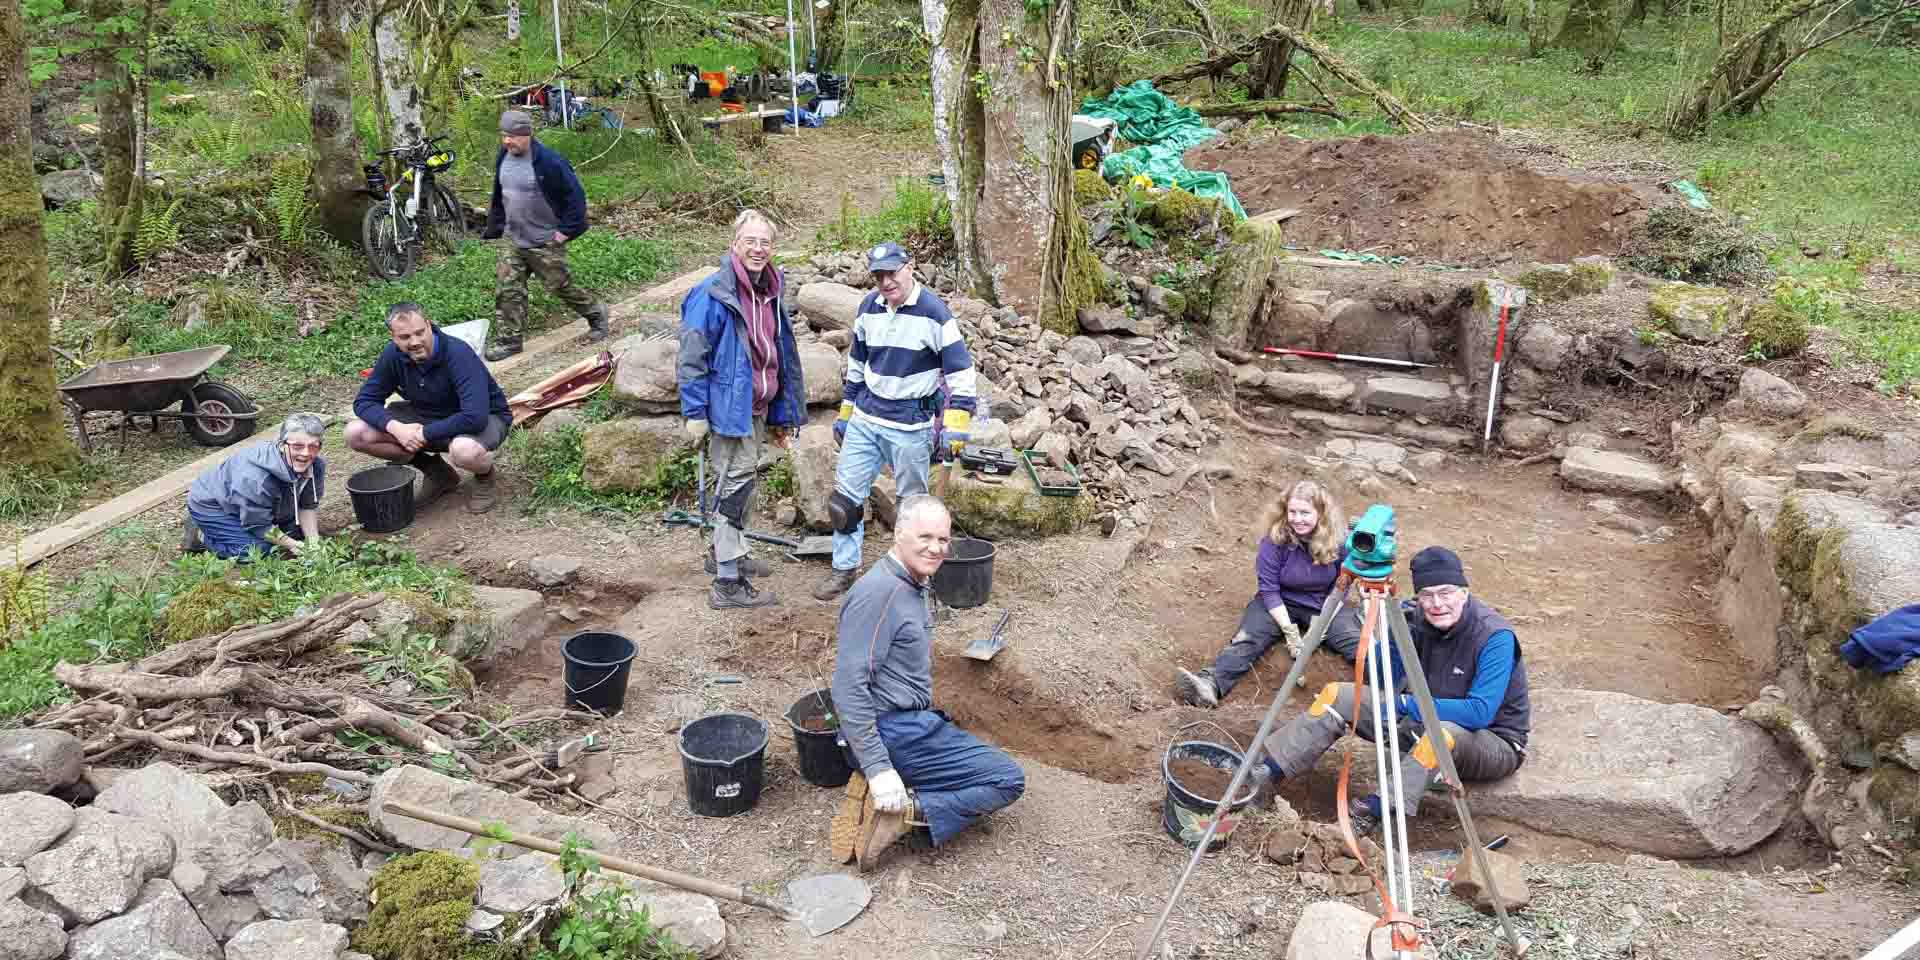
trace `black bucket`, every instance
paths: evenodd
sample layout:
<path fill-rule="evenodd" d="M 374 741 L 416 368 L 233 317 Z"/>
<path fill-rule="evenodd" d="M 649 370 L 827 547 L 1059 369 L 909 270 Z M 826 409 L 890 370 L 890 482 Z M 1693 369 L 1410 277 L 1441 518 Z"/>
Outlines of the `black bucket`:
<path fill-rule="evenodd" d="M 745 812 L 756 805 L 763 787 L 765 754 L 769 732 L 766 723 L 744 714 L 718 713 L 688 723 L 681 730 L 679 747 L 690 809 L 699 816 L 726 817 Z"/>
<path fill-rule="evenodd" d="M 414 487 L 415 472 L 409 466 L 387 465 L 361 471 L 352 475 L 346 484 L 356 519 L 366 532 L 382 533 L 400 530 L 411 524 L 415 516 Z"/>
<path fill-rule="evenodd" d="M 1220 798 L 1199 796 L 1178 783 L 1171 772 L 1171 762 L 1180 759 L 1196 760 L 1231 774 L 1242 761 L 1240 754 L 1214 743 L 1198 741 L 1185 741 L 1171 745 L 1163 758 L 1163 776 L 1167 789 L 1163 810 L 1163 826 L 1167 833 L 1191 849 L 1197 847 L 1206 829 Z M 1228 808 L 1208 847 L 1209 853 L 1219 850 L 1228 842 L 1243 810 L 1255 799 L 1251 773 L 1242 787 L 1243 793 Z"/>
<path fill-rule="evenodd" d="M 932 577 L 932 587 L 941 603 L 954 608 L 967 608 L 979 606 L 987 602 L 991 594 L 995 545 L 989 541 L 966 538 L 955 538 L 951 543 L 949 555 Z"/>
<path fill-rule="evenodd" d="M 802 721 L 826 715 L 833 716 L 831 690 L 821 690 L 803 697 L 792 705 L 785 715 L 792 731 L 801 774 L 811 784 L 822 787 L 838 787 L 848 782 L 852 772 L 840 744 L 840 732 L 836 722 L 827 730 L 814 730 L 803 727 Z"/>
<path fill-rule="evenodd" d="M 629 639 L 614 633 L 586 632 L 567 639 L 563 644 L 565 699 L 568 706 L 577 706 L 606 715 L 618 713 L 623 707 L 632 662 L 637 652 L 636 645 Z"/>

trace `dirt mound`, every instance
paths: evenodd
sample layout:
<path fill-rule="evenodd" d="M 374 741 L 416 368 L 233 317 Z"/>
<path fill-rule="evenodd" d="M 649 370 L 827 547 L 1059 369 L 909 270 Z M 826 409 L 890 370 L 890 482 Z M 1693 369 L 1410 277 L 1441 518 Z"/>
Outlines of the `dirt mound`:
<path fill-rule="evenodd" d="M 1570 172 L 1541 172 L 1493 138 L 1467 131 L 1401 136 L 1313 140 L 1273 139 L 1251 144 L 1236 142 L 1196 149 L 1184 155 L 1190 169 L 1223 171 L 1250 216 L 1289 207 L 1300 211 L 1284 224 L 1287 243 L 1310 248 L 1335 248 L 1468 265 L 1483 265 L 1518 259 L 1562 263 L 1581 255 L 1617 253 L 1660 196 L 1652 186 L 1617 182 Z"/>

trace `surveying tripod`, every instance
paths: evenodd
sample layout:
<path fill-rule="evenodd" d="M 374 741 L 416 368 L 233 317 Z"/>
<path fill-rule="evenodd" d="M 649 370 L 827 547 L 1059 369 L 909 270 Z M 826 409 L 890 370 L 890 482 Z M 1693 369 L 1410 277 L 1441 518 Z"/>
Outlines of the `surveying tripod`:
<path fill-rule="evenodd" d="M 1395 602 L 1390 563 L 1367 577 L 1343 568 L 1265 716 L 1230 783 L 1208 821 L 1208 825 L 1136 959 L 1148 960 L 1157 946 L 1171 912 L 1256 760 L 1276 723 L 1280 709 L 1300 680 L 1309 657 L 1320 645 L 1332 620 L 1341 612 L 1350 589 L 1357 589 L 1364 609 L 1362 643 L 1356 655 L 1353 717 L 1344 717 L 1350 731 L 1357 728 L 1363 693 L 1361 674 L 1366 673 L 1365 699 L 1370 702 L 1378 788 L 1386 795 L 1391 784 L 1390 807 L 1381 812 L 1385 881 L 1362 853 L 1352 831 L 1346 796 L 1351 753 L 1344 759 L 1337 800 L 1337 817 L 1351 854 L 1369 870 L 1381 901 L 1383 916 L 1375 925 L 1389 927 L 1394 956 L 1403 960 L 1420 948 L 1418 921 L 1413 917 L 1414 891 L 1406 828 L 1406 806 L 1419 800 L 1402 795 L 1399 726 L 1390 668 L 1392 650 L 1398 650 L 1403 675 L 1423 718 L 1429 719 L 1426 743 L 1465 833 L 1466 848 L 1491 896 L 1499 927 L 1517 959 L 1529 946 L 1512 925 L 1485 856 L 1451 752 L 1452 745 L 1441 724 L 1404 613 Z M 1370 933 L 1366 955 L 1372 957 Z"/>

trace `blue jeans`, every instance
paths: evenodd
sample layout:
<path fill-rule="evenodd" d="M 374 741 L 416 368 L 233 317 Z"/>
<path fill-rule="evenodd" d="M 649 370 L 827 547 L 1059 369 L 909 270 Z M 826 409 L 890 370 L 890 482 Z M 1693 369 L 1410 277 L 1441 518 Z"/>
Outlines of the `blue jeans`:
<path fill-rule="evenodd" d="M 252 530 L 242 527 L 233 516 L 225 513 L 211 514 L 189 507 L 189 516 L 200 531 L 202 540 L 209 552 L 222 559 L 242 558 L 249 549 L 257 547 L 263 556 L 273 554 L 277 547 L 262 536 L 270 528 L 265 526 Z M 275 525 L 284 533 L 296 540 L 304 540 L 304 534 L 295 521 L 291 519 Z"/>
<path fill-rule="evenodd" d="M 892 467 L 897 498 L 928 492 L 928 477 L 933 441 L 932 425 L 916 430 L 902 430 L 876 425 L 855 416 L 848 422 L 836 465 L 835 489 L 851 501 L 864 507 L 875 479 L 884 465 Z M 834 532 L 833 568 L 842 571 L 857 570 L 861 564 L 864 529 L 863 521 L 850 533 Z"/>
<path fill-rule="evenodd" d="M 1013 803 L 1024 793 L 1024 772 L 1007 754 L 959 728 L 935 710 L 915 710 L 880 714 L 875 722 L 891 762 L 905 784 L 914 791 L 918 812 L 928 823 L 934 845 L 942 845 L 980 817 Z"/>

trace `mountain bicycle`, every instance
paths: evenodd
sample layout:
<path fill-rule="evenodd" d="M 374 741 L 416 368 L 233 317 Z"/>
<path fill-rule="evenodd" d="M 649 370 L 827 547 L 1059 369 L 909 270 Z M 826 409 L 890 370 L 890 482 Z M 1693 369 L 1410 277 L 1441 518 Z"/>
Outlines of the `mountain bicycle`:
<path fill-rule="evenodd" d="M 400 168 L 399 179 L 389 184 L 380 161 L 363 166 L 368 191 L 376 199 L 363 216 L 362 245 L 374 273 L 383 279 L 398 280 L 411 276 L 423 244 L 429 240 L 451 254 L 467 233 L 466 216 L 454 193 L 435 179 L 453 166 L 455 151 L 435 148 L 448 137 L 438 136 L 378 153 L 379 158 L 393 157 Z"/>

